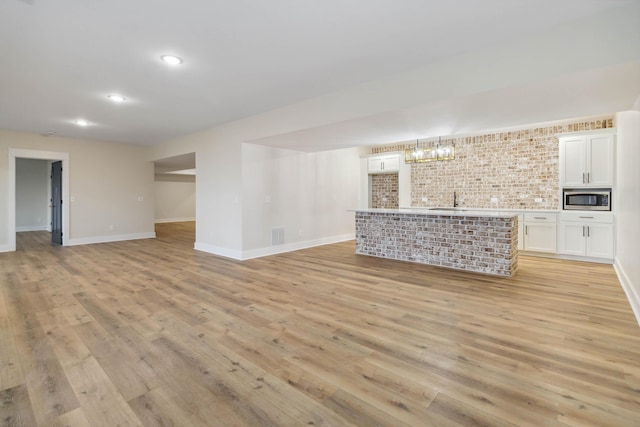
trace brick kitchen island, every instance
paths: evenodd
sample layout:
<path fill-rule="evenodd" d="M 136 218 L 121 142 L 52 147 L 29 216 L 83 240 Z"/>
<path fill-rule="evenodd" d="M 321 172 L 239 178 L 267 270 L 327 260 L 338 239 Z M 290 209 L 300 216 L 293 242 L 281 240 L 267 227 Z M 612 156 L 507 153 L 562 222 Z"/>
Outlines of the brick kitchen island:
<path fill-rule="evenodd" d="M 517 214 L 464 210 L 368 209 L 356 210 L 356 254 L 425 264 L 467 271 L 507 277 L 512 276 L 517 269 L 518 241 L 518 219 Z"/>

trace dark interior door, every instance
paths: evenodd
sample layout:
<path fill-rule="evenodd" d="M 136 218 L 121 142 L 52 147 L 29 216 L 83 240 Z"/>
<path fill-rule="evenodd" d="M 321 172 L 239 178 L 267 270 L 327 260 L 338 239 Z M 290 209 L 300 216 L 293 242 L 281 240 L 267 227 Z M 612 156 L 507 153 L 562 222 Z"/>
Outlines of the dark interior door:
<path fill-rule="evenodd" d="M 55 244 L 62 245 L 62 237 L 63 233 L 62 226 L 62 161 L 57 161 L 52 163 L 51 178 L 51 210 L 52 208 L 51 217 L 51 235 L 52 243 Z"/>

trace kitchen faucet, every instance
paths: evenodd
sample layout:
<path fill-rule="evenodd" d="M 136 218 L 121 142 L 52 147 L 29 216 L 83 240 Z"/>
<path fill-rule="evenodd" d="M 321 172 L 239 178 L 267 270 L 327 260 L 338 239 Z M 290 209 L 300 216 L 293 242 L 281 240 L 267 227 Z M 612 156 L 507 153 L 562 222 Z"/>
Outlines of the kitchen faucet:
<path fill-rule="evenodd" d="M 458 204 L 456 192 L 455 190 L 453 193 L 453 208 L 458 207 Z"/>

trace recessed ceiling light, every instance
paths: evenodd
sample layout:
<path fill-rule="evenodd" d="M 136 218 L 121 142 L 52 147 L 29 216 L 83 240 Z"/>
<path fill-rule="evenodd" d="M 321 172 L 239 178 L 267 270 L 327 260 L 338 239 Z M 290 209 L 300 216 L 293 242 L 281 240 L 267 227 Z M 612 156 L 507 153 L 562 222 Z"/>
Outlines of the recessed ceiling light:
<path fill-rule="evenodd" d="M 84 127 L 89 125 L 89 122 L 87 120 L 79 119 L 77 120 L 76 120 L 73 122 L 79 126 L 80 126 Z"/>
<path fill-rule="evenodd" d="M 167 64 L 172 65 L 177 65 L 182 64 L 183 60 L 180 58 L 176 56 L 170 55 L 163 55 L 162 57 L 161 55 L 161 60 Z"/>
<path fill-rule="evenodd" d="M 124 96 L 116 94 L 110 94 L 112 95 L 108 95 L 108 98 L 113 101 L 117 103 L 123 102 L 127 99 Z"/>

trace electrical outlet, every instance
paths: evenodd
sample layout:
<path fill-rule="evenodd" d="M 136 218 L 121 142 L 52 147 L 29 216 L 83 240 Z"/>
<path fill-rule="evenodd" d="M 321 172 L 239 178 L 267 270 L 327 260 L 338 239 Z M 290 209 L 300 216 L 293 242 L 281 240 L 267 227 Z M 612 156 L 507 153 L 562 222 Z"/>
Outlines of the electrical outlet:
<path fill-rule="evenodd" d="M 113 225 L 109 225 L 109 229 L 110 231 L 114 231 L 115 230 L 115 226 Z"/>
<path fill-rule="evenodd" d="M 499 202 L 499 198 L 497 197 L 491 197 L 490 201 L 492 202 L 490 203 L 497 204 Z"/>
<path fill-rule="evenodd" d="M 543 199 L 542 201 L 542 198 L 536 198 L 534 199 L 536 203 L 542 203 Z"/>
<path fill-rule="evenodd" d="M 422 197 L 422 202 L 426 202 L 424 203 L 428 202 L 428 197 Z"/>

